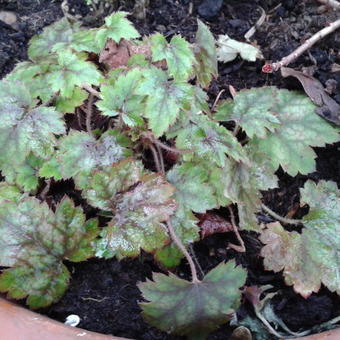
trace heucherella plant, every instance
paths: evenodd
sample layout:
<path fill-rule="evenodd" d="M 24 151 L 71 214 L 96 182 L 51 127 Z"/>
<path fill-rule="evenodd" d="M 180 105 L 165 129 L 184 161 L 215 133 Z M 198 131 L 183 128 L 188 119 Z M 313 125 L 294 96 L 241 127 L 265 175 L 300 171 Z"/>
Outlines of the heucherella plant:
<path fill-rule="evenodd" d="M 286 231 L 278 224 L 262 230 L 256 215 L 261 209 L 262 192 L 279 186 L 275 171 L 280 167 L 290 175 L 307 174 L 315 170 L 315 154 L 312 148 L 339 141 L 338 130 L 316 114 L 314 104 L 305 96 L 296 92 L 269 87 L 241 90 L 231 99 L 221 100 L 210 108 L 205 90 L 218 75 L 216 42 L 206 25 L 199 21 L 196 40 L 191 44 L 177 34 L 168 40 L 159 32 L 142 38 L 126 17 L 128 13 L 118 12 L 106 18 L 102 27 L 84 30 L 78 22 L 70 22 L 65 18 L 46 28 L 41 35 L 31 38 L 28 52 L 29 60 L 20 64 L 0 82 L 0 169 L 4 180 L 0 184 L 0 265 L 5 267 L 0 276 L 0 290 L 15 298 L 27 298 L 28 305 L 33 308 L 46 306 L 58 300 L 67 288 L 70 275 L 63 261 L 82 261 L 92 256 L 121 259 L 138 256 L 142 251 L 152 253 L 162 268 L 175 269 L 184 256 L 190 265 L 191 282 L 170 274 L 154 273 L 153 280 L 138 284 L 147 302 L 140 303 L 145 320 L 164 331 L 187 336 L 192 339 L 205 339 L 210 332 L 227 321 L 240 303 L 240 289 L 246 281 L 246 270 L 232 261 L 221 263 L 201 278 L 187 249 L 194 242 L 201 239 L 197 216 L 210 210 L 233 205 L 237 208 L 240 229 L 261 232 L 261 238 L 265 245 L 262 252 L 267 269 L 277 271 L 284 270 L 286 281 L 305 297 L 318 290 L 322 281 L 332 292 L 339 286 L 335 252 L 331 250 L 339 223 L 335 208 L 338 190 L 334 183 L 322 182 L 316 185 L 308 181 L 302 191 L 302 201 L 310 205 L 310 212 L 302 219 L 305 229 L 301 235 Z M 77 203 L 86 201 L 107 223 L 98 228 L 98 220 L 86 217 L 82 207 L 75 204 L 70 197 L 44 199 L 48 193 L 48 184 L 71 179 L 83 197 Z M 280 257 L 272 247 L 274 235 L 280 244 Z M 319 267 L 323 277 L 312 278 Z M 172 163 L 166 159 L 165 154 L 174 156 Z M 299 255 L 293 262 L 293 248 Z"/>

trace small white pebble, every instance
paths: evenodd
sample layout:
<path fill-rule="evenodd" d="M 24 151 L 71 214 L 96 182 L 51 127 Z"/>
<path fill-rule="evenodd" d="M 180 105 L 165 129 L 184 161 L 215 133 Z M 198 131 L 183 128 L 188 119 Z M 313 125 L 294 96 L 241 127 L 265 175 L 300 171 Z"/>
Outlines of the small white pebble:
<path fill-rule="evenodd" d="M 78 333 L 77 336 L 84 336 L 88 333 L 84 332 L 82 333 Z"/>
<path fill-rule="evenodd" d="M 67 317 L 64 323 L 66 325 L 68 325 L 72 327 L 76 327 L 80 322 L 80 317 L 77 315 L 72 314 L 72 315 L 67 316 Z"/>

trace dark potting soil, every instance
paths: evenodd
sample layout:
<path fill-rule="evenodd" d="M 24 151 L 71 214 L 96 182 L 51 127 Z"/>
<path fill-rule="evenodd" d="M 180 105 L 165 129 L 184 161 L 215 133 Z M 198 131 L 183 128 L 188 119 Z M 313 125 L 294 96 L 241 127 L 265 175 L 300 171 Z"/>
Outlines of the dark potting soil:
<path fill-rule="evenodd" d="M 147 9 L 145 21 L 131 18 L 142 35 L 158 31 L 169 37 L 175 34 L 180 34 L 192 42 L 197 28 L 196 18 L 206 19 L 215 36 L 226 33 L 233 39 L 244 41 L 244 35 L 261 15 L 260 5 L 269 15 L 268 21 L 258 28 L 252 39 L 259 45 L 266 60 L 276 61 L 288 54 L 311 35 L 336 18 L 334 13 L 317 14 L 317 1 L 241 0 L 224 1 L 222 7 L 214 17 L 201 11 L 203 0 L 153 0 Z M 72 275 L 69 289 L 59 302 L 39 312 L 63 322 L 68 314 L 78 314 L 81 318 L 80 327 L 90 330 L 140 340 L 182 339 L 180 337 L 168 335 L 144 323 L 137 303 L 142 299 L 136 283 L 152 277 L 152 272 L 163 271 L 153 261 L 150 255 L 142 253 L 139 258 L 120 261 L 94 259 L 78 264 L 66 263 Z M 246 285 L 272 285 L 277 294 L 272 300 L 276 314 L 294 331 L 310 328 L 339 315 L 340 298 L 325 289 L 305 299 L 294 293 L 293 289 L 285 285 L 281 274 L 264 271 L 259 251 L 262 245 L 254 232 L 240 232 L 248 252 L 242 254 L 227 248 L 229 242 L 238 243 L 233 233 L 216 234 L 194 244 L 193 251 L 205 274 L 220 262 L 233 258 L 249 271 Z M 0 79 L 12 70 L 16 63 L 27 59 L 27 43 L 32 36 L 41 32 L 42 28 L 61 18 L 63 14 L 60 7 L 62 0 L 0 0 L 0 10 L 11 10 L 19 17 L 16 29 L 0 22 Z M 279 170 L 280 188 L 264 193 L 264 203 L 283 216 L 290 212 L 295 219 L 306 213 L 306 209 L 299 209 L 299 189 L 307 179 L 318 180 L 322 179 L 333 180 L 340 186 L 340 143 L 325 148 L 315 148 L 317 155 L 317 171 L 307 176 L 299 175 L 293 178 Z M 264 61 L 259 60 L 253 63 L 237 59 L 231 63 L 219 65 L 219 78 L 213 82 L 208 91 L 212 102 L 221 90 L 225 90 L 221 98 L 229 97 L 228 85 L 232 85 L 236 90 L 267 85 L 273 85 L 283 88 L 303 90 L 294 78 L 283 78 L 278 74 L 262 74 L 261 69 Z M 340 72 L 331 73 L 331 65 L 339 60 L 336 53 L 340 46 L 340 34 L 332 34 L 295 61 L 291 66 L 297 68 L 317 64 L 315 75 L 324 85 L 328 79 L 333 79 L 340 83 Z M 60 181 L 52 184 L 49 194 L 57 201 L 66 193 L 78 204 L 82 204 L 89 218 L 97 212 L 87 204 L 74 189 L 72 181 Z M 70 14 L 79 15 L 86 25 L 99 26 L 108 13 L 92 13 L 82 0 L 69 0 Z M 228 339 L 233 328 L 225 324 L 208 339 Z M 239 317 L 254 316 L 252 307 L 244 302 L 238 311 Z M 117 6 L 124 10 L 133 11 L 134 0 L 117 1 Z M 175 272 L 181 277 L 188 278 L 188 266 L 184 262 Z M 331 95 L 336 100 L 340 102 L 340 84 Z M 80 129 L 77 122 L 69 116 L 68 125 Z M 99 117 L 93 117 L 98 119 L 98 125 L 106 123 Z M 223 216 L 227 214 L 222 209 L 216 212 Z M 287 225 L 289 230 L 295 229 Z"/>

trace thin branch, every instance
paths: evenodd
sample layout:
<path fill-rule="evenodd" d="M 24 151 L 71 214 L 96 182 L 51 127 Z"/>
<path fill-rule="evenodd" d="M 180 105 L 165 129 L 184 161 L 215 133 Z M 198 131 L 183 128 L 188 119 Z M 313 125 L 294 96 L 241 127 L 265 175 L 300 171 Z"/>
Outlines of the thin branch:
<path fill-rule="evenodd" d="M 39 108 L 43 107 L 47 107 L 54 102 L 54 101 L 59 95 L 59 91 L 57 92 L 48 100 L 44 103 L 40 105 L 39 104 Z"/>
<path fill-rule="evenodd" d="M 281 59 L 281 61 L 269 64 L 265 64 L 261 70 L 265 73 L 271 73 L 277 71 L 282 67 L 286 66 L 294 61 L 307 50 L 313 46 L 317 42 L 336 30 L 340 27 L 340 18 L 327 26 L 315 34 L 307 40 L 293 52 L 287 56 Z"/>
<path fill-rule="evenodd" d="M 92 114 L 93 110 L 94 95 L 91 93 L 89 97 L 87 105 L 86 118 L 86 128 L 88 133 L 92 136 L 93 136 L 93 133 L 91 127 Z"/>
<path fill-rule="evenodd" d="M 237 123 L 236 122 L 233 132 L 233 135 L 235 138 L 240 130 L 240 125 Z"/>
<path fill-rule="evenodd" d="M 190 244 L 189 247 L 188 246 L 190 256 L 192 257 L 196 266 L 197 267 L 200 274 L 203 279 L 204 275 L 204 272 L 198 260 L 194 250 L 192 244 Z"/>
<path fill-rule="evenodd" d="M 84 89 L 96 97 L 100 99 L 102 99 L 101 95 L 99 94 L 101 93 L 91 87 L 90 85 L 84 84 L 82 86 L 83 90 Z"/>
<path fill-rule="evenodd" d="M 179 149 L 172 147 L 169 146 L 163 143 L 156 138 L 151 138 L 151 141 L 155 144 L 164 149 L 171 152 L 181 154 L 185 153 L 189 153 L 193 152 L 193 150 L 187 149 Z"/>
<path fill-rule="evenodd" d="M 225 91 L 225 89 L 222 89 L 218 94 L 215 100 L 211 109 L 211 111 L 215 111 L 214 110 L 221 96 Z"/>
<path fill-rule="evenodd" d="M 237 227 L 235 221 L 235 217 L 232 209 L 229 205 L 228 208 L 230 215 L 231 222 L 233 229 L 234 232 L 240 244 L 240 246 L 235 245 L 231 243 L 228 244 L 228 247 L 233 249 L 239 252 L 246 252 L 246 248 L 245 247 L 244 242 L 240 235 Z"/>
<path fill-rule="evenodd" d="M 270 324 L 264 316 L 255 308 L 255 313 L 256 315 L 262 322 L 266 327 L 268 329 L 269 333 L 273 334 L 275 336 L 280 339 L 284 337 L 276 331 Z"/>
<path fill-rule="evenodd" d="M 45 200 L 46 196 L 50 189 L 51 181 L 51 179 L 46 179 L 48 180 L 45 180 L 46 185 L 42 191 L 41 190 L 40 196 L 41 200 Z"/>
<path fill-rule="evenodd" d="M 176 234 L 173 227 L 171 222 L 169 218 L 166 223 L 167 223 L 168 230 L 171 237 L 173 241 L 180 250 L 181 250 L 188 262 L 190 267 L 192 278 L 192 282 L 195 283 L 199 283 L 200 281 L 198 278 L 196 268 L 194 262 L 192 258 L 183 244 Z"/>
<path fill-rule="evenodd" d="M 270 215 L 279 221 L 288 224 L 297 225 L 302 223 L 302 221 L 301 220 L 293 219 L 286 218 L 281 216 L 277 214 L 264 204 L 262 203 L 261 205 L 262 209 L 268 213 Z"/>
<path fill-rule="evenodd" d="M 158 154 L 160 163 L 161 171 L 164 176 L 165 172 L 164 160 L 162 152 L 158 144 L 154 144 L 156 145 L 156 147 Z"/>
<path fill-rule="evenodd" d="M 149 146 L 149 147 L 153 155 L 153 157 L 155 164 L 157 172 L 162 173 L 163 173 L 162 170 L 158 156 L 158 154 L 155 148 L 151 143 Z"/>
<path fill-rule="evenodd" d="M 317 0 L 324 5 L 328 6 L 332 8 L 337 11 L 338 10 L 340 10 L 340 3 L 338 1 L 334 0 Z"/>

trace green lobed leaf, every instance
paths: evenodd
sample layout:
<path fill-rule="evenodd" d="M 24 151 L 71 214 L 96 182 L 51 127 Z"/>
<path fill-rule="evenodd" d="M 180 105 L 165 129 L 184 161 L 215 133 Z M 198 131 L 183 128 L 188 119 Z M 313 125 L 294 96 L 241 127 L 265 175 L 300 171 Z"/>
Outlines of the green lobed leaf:
<path fill-rule="evenodd" d="M 36 190 L 39 184 L 39 179 L 38 175 L 39 169 L 43 164 L 44 160 L 36 156 L 32 153 L 30 153 L 21 164 L 8 164 L 2 167 L 2 175 L 5 176 L 7 182 L 15 185 L 23 189 L 23 191 L 28 192 Z"/>
<path fill-rule="evenodd" d="M 201 21 L 197 18 L 198 28 L 195 43 L 194 49 L 196 61 L 194 68 L 198 83 L 203 87 L 206 88 L 208 87 L 213 77 L 217 77 L 218 73 L 217 64 L 217 57 L 216 42 L 212 34 L 207 26 Z"/>
<path fill-rule="evenodd" d="M 208 181 L 209 172 L 205 169 L 196 165 L 195 163 L 185 162 L 183 164 L 174 166 L 171 170 L 167 172 L 167 180 L 176 187 L 176 191 L 174 197 L 180 206 L 198 213 L 203 213 L 218 206 L 214 192 Z"/>
<path fill-rule="evenodd" d="M 154 133 L 156 137 L 161 137 L 176 120 L 181 109 L 187 100 L 189 100 L 188 95 L 192 90 L 190 85 L 184 82 L 179 82 L 169 81 L 166 73 L 159 69 L 153 67 L 143 72 L 144 78 L 136 89 L 136 94 L 144 96 L 147 96 L 144 117 L 149 119 L 148 126 Z"/>
<path fill-rule="evenodd" d="M 124 74 L 119 75 L 113 84 L 105 85 L 101 86 L 101 95 L 102 99 L 96 102 L 96 106 L 101 110 L 103 115 L 110 116 L 121 116 L 122 120 L 129 126 L 143 125 L 144 123 L 142 116 L 145 106 L 143 102 L 144 96 L 135 94 L 136 88 L 141 80 L 143 73 L 142 69 L 135 68 Z"/>
<path fill-rule="evenodd" d="M 319 228 L 304 229 L 302 234 L 295 232 L 288 232 L 277 222 L 267 225 L 267 229 L 261 232 L 260 241 L 266 245 L 261 249 L 261 254 L 264 258 L 264 263 L 265 269 L 277 272 L 283 271 L 283 275 L 287 285 L 293 285 L 294 290 L 306 298 L 310 296 L 313 292 L 319 292 L 322 283 L 331 291 L 336 291 L 340 295 L 339 266 L 339 227 Z"/>
<path fill-rule="evenodd" d="M 72 42 L 68 45 L 74 50 L 79 52 L 83 51 L 92 52 L 98 54 L 100 53 L 101 49 L 96 39 L 96 35 L 97 35 L 99 29 L 98 28 L 94 28 L 92 29 L 86 29 L 78 31 L 73 33 L 72 40 Z"/>
<path fill-rule="evenodd" d="M 151 43 L 152 59 L 155 62 L 165 59 L 167 63 L 168 71 L 169 75 L 173 77 L 175 80 L 180 81 L 187 80 L 191 74 L 193 69 L 193 65 L 195 62 L 195 57 L 190 47 L 190 44 L 184 39 L 179 36 L 173 36 L 169 44 L 161 33 L 157 33 L 152 35 L 150 39 Z"/>
<path fill-rule="evenodd" d="M 61 50 L 69 45 L 72 40 L 73 32 L 80 30 L 78 22 L 72 25 L 66 17 L 44 28 L 43 33 L 39 35 L 35 35 L 29 42 L 28 55 L 31 60 L 38 61 L 44 58 L 49 55 L 52 51 Z"/>
<path fill-rule="evenodd" d="M 180 126 L 176 129 L 172 129 L 167 135 L 169 137 L 176 137 L 176 147 L 182 149 L 193 150 L 193 153 L 189 153 L 182 156 L 186 160 L 190 160 L 196 157 L 202 158 L 209 157 L 210 160 L 219 166 L 224 166 L 228 159 L 227 155 L 237 161 L 241 161 L 248 162 L 246 155 L 241 145 L 228 129 L 213 121 L 205 115 L 199 114 L 195 115 L 192 115 L 185 126 Z"/>
<path fill-rule="evenodd" d="M 36 102 L 30 95 L 29 90 L 22 84 L 17 82 L 3 81 L 0 84 L 0 89 L 3 96 L 0 100 L 0 117 L 1 121 L 0 132 L 0 168 L 11 166 L 15 164 L 20 164 L 24 162 L 26 157 L 31 151 L 36 156 L 47 158 L 53 152 L 56 141 L 55 135 L 65 133 L 64 121 L 62 119 L 62 115 L 56 111 L 51 107 L 34 107 Z"/>
<path fill-rule="evenodd" d="M 274 94 L 276 99 L 271 109 L 275 114 L 280 123 L 276 128 L 274 132 L 268 132 L 265 139 L 254 137 L 249 143 L 261 152 L 265 153 L 270 160 L 273 166 L 277 168 L 281 165 L 283 169 L 292 176 L 298 175 L 296 173 L 307 174 L 316 170 L 315 161 L 316 155 L 311 146 L 324 146 L 328 143 L 333 143 L 340 140 L 338 132 L 331 125 L 316 114 L 315 110 L 315 106 L 307 96 L 299 94 L 295 92 L 277 88 Z M 253 106 L 256 106 L 256 101 Z"/>
<path fill-rule="evenodd" d="M 105 18 L 105 25 L 99 29 L 96 35 L 96 40 L 98 45 L 100 49 L 103 49 L 107 40 L 107 39 L 111 39 L 117 43 L 119 43 L 122 38 L 128 40 L 136 38 L 140 36 L 138 32 L 131 23 L 126 17 L 129 13 L 121 11 L 113 14 Z"/>
<path fill-rule="evenodd" d="M 86 221 L 84 213 L 80 207 L 75 207 L 73 202 L 65 196 L 57 207 L 54 214 L 45 203 L 41 203 L 36 199 L 32 197 L 15 202 L 8 201 L 0 203 L 0 240 L 1 250 L 0 265 L 13 267 L 4 271 L 0 276 L 0 292 L 8 292 L 9 297 L 18 299 L 27 297 L 27 304 L 32 308 L 44 307 L 58 300 L 66 290 L 70 276 L 66 267 L 62 264 L 62 260 L 82 261 L 94 255 L 92 243 L 99 232 L 96 219 Z"/>
<path fill-rule="evenodd" d="M 56 92 L 59 91 L 62 97 L 71 98 L 73 95 L 75 86 L 81 86 L 82 84 L 93 85 L 99 85 L 102 78 L 101 73 L 97 69 L 93 63 L 85 61 L 87 57 L 79 54 L 77 55 L 68 50 L 64 50 L 59 52 L 58 53 L 58 62 L 50 66 L 50 68 L 47 80 L 52 90 Z"/>
<path fill-rule="evenodd" d="M 175 213 L 170 219 L 175 232 L 177 236 L 185 246 L 199 240 L 199 228 L 197 224 L 198 220 L 194 215 L 190 209 L 187 209 L 180 206 Z M 179 265 L 181 260 L 184 256 L 177 246 L 172 242 L 161 249 L 158 249 L 155 253 L 155 259 L 159 262 L 164 266 L 168 268 L 174 268 Z"/>
<path fill-rule="evenodd" d="M 96 168 L 108 166 L 121 160 L 126 157 L 131 153 L 122 145 L 125 141 L 118 134 L 115 130 L 108 130 L 97 139 L 85 132 L 71 130 L 68 135 L 61 138 L 59 142 L 59 149 L 56 155 L 61 173 L 64 179 L 80 175 L 84 176 Z"/>
<path fill-rule="evenodd" d="M 63 176 L 61 172 L 60 165 L 54 154 L 51 158 L 44 162 L 44 163 L 41 167 L 38 173 L 40 177 L 50 178 L 54 178 L 56 181 L 60 180 L 64 177 Z"/>
<path fill-rule="evenodd" d="M 0 205 L 6 201 L 18 202 L 22 197 L 23 195 L 21 192 L 21 191 L 17 186 L 9 184 L 6 182 L 0 182 Z"/>
<path fill-rule="evenodd" d="M 94 171 L 90 179 L 88 188 L 82 191 L 82 196 L 93 206 L 105 211 L 112 211 L 113 205 L 114 207 L 115 195 L 119 192 L 125 192 L 136 183 L 137 183 L 144 173 L 144 168 L 141 162 L 129 158 L 98 171 Z"/>
<path fill-rule="evenodd" d="M 191 282 L 181 279 L 170 273 L 168 276 L 160 273 L 153 273 L 153 281 L 148 281 L 143 283 L 139 283 L 138 287 L 142 292 L 144 298 L 150 302 L 140 304 L 143 317 L 148 323 L 164 331 L 182 335 L 188 335 L 190 339 L 206 339 L 208 334 L 222 324 L 228 321 L 228 314 L 232 313 L 239 304 L 241 295 L 239 288 L 245 283 L 246 275 L 246 271 L 240 267 L 235 267 L 235 261 L 230 261 L 227 263 L 221 263 L 207 274 L 205 276 L 201 282 Z"/>
<path fill-rule="evenodd" d="M 87 187 L 82 194 L 92 206 L 112 213 L 113 217 L 108 226 L 102 230 L 101 235 L 102 239 L 98 241 L 96 255 L 100 257 L 115 257 L 122 258 L 128 256 L 136 256 L 140 253 L 140 249 L 150 252 L 163 247 L 169 240 L 166 227 L 162 222 L 166 221 L 174 212 L 177 206 L 172 198 L 175 188 L 167 182 L 162 176 L 154 174 L 146 174 L 141 162 L 136 161 L 130 158 L 121 161 L 105 169 L 93 172 Z"/>
<path fill-rule="evenodd" d="M 278 185 L 278 180 L 275 174 L 275 170 L 265 156 L 253 148 L 245 147 L 245 149 L 248 153 L 250 161 L 250 166 L 241 162 L 236 162 L 232 160 L 228 161 L 223 169 L 223 178 L 220 184 L 224 189 L 224 195 L 234 203 L 237 203 L 239 219 L 239 225 L 242 229 L 258 231 L 260 227 L 257 222 L 256 213 L 261 210 L 261 190 L 265 190 L 277 187 Z"/>
<path fill-rule="evenodd" d="M 97 244 L 97 250 L 96 255 L 100 257 L 110 257 L 115 256 L 119 259 L 126 257 L 134 257 L 139 255 L 141 249 L 147 252 L 152 252 L 170 242 L 166 227 L 163 223 L 173 214 L 177 206 L 175 201 L 171 197 L 175 188 L 165 181 L 163 177 L 159 175 L 152 174 L 150 175 L 144 175 L 134 187 L 125 193 L 116 195 L 112 210 L 114 215 L 108 226 L 101 233 L 102 238 Z"/>
<path fill-rule="evenodd" d="M 53 57 L 47 57 L 37 63 L 29 62 L 24 62 L 18 63 L 13 71 L 7 75 L 5 79 L 10 82 L 12 81 L 21 83 L 26 86 L 31 94 L 32 98 L 37 98 L 39 97 L 42 101 L 44 103 L 51 99 L 54 94 L 49 85 L 47 79 L 46 75 L 48 72 L 51 63 L 55 63 L 57 58 Z"/>
<path fill-rule="evenodd" d="M 340 293 L 340 256 L 340 213 L 339 209 L 340 201 L 340 192 L 335 182 L 322 180 L 317 185 L 309 179 L 300 191 L 302 203 L 309 205 L 309 212 L 303 218 L 304 227 L 301 234 L 284 230 L 279 223 L 272 223 L 261 233 L 261 240 L 265 245 L 260 253 L 264 258 L 264 264 L 266 269 L 277 272 L 283 270 L 283 274 L 288 285 L 293 285 L 295 291 L 306 297 L 310 296 L 314 292 L 318 292 L 323 283 L 330 291 Z"/>
<path fill-rule="evenodd" d="M 250 90 L 243 90 L 236 93 L 233 100 L 227 100 L 222 102 L 216 109 L 215 119 L 221 121 L 226 121 L 233 120 L 244 129 L 248 137 L 252 138 L 256 136 L 260 138 L 265 138 L 268 134 L 269 131 L 274 133 L 276 128 L 282 123 L 277 116 L 277 112 L 272 108 L 276 106 L 277 97 L 276 99 L 277 91 L 276 87 L 265 87 L 261 88 L 254 88 Z"/>
<path fill-rule="evenodd" d="M 22 299 L 27 297 L 26 302 L 30 308 L 35 309 L 48 306 L 57 301 L 62 297 L 66 290 L 70 279 L 70 274 L 66 267 L 61 263 L 56 263 L 54 257 L 46 255 L 39 258 L 39 263 L 30 259 L 28 259 L 26 266 L 20 266 L 4 270 L 0 277 L 0 292 L 8 292 L 8 298 L 17 299 Z"/>
<path fill-rule="evenodd" d="M 55 106 L 56 106 L 57 111 L 61 112 L 62 113 L 75 113 L 75 111 L 76 107 L 80 106 L 88 97 L 88 92 L 76 86 L 73 90 L 71 97 L 67 98 L 59 96 L 56 100 Z"/>

